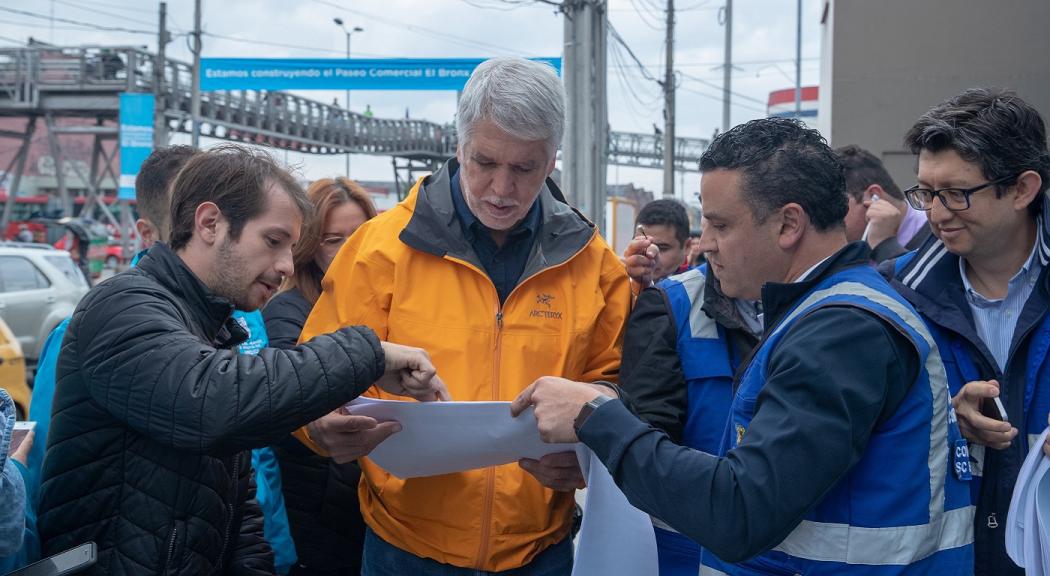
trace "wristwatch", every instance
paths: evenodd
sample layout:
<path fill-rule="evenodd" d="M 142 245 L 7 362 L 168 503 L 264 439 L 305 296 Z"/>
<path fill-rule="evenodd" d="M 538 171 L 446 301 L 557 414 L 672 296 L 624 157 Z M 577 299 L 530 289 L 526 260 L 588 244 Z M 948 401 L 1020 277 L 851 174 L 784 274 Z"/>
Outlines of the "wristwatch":
<path fill-rule="evenodd" d="M 577 435 L 585 422 L 596 409 L 603 404 L 614 399 L 614 398 L 600 393 L 598 396 L 584 404 L 574 421 L 573 427 Z"/>

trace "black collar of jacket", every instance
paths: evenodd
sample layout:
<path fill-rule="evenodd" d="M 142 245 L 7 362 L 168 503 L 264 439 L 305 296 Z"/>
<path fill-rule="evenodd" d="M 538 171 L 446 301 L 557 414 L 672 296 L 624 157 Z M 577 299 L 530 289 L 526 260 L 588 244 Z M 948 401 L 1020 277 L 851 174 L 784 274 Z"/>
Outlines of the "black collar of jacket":
<path fill-rule="evenodd" d="M 247 340 L 249 334 L 231 317 L 235 307 L 226 299 L 211 293 L 207 287 L 167 245 L 157 241 L 139 262 L 137 268 L 151 277 L 174 295 L 184 300 L 195 322 L 202 328 L 212 344 L 219 348 L 231 348 Z"/>
<path fill-rule="evenodd" d="M 829 276 L 846 268 L 857 266 L 870 266 L 870 248 L 867 243 L 858 241 L 846 245 L 818 266 L 805 281 L 790 283 L 776 283 L 770 282 L 763 285 L 762 293 L 765 333 L 770 334 L 772 330 L 800 299 L 815 286 Z"/>
<path fill-rule="evenodd" d="M 702 310 L 718 323 L 728 330 L 737 330 L 742 331 L 750 335 L 751 333 L 740 317 L 740 313 L 733 300 L 724 294 L 721 290 L 720 283 L 715 274 L 713 267 L 709 266 L 705 272 L 705 286 L 703 294 Z"/>
<path fill-rule="evenodd" d="M 484 268 L 463 234 L 456 215 L 451 195 L 450 177 L 460 168 L 457 159 L 449 159 L 436 173 L 426 177 L 419 188 L 413 215 L 399 236 L 400 240 L 411 248 L 440 257 L 449 256 L 469 262 L 480 269 Z M 595 233 L 594 225 L 568 204 L 556 184 L 548 177 L 539 196 L 541 211 L 541 225 L 522 276 L 522 280 L 543 269 L 563 263 L 585 247 Z"/>

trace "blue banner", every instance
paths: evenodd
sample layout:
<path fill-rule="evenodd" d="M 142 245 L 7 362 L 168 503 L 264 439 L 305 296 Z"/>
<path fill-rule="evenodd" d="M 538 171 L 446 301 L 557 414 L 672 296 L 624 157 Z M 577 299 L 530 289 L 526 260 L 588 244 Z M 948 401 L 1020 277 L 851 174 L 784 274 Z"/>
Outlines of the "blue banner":
<path fill-rule="evenodd" d="M 202 58 L 201 63 L 201 91 L 220 90 L 461 90 L 473 71 L 485 59 L 264 59 L 242 58 Z M 537 58 L 533 60 L 550 64 L 561 75 L 561 58 Z"/>
<path fill-rule="evenodd" d="M 120 149 L 120 179 L 117 200 L 135 200 L 135 179 L 142 164 L 153 151 L 154 118 L 154 98 L 153 94 L 123 93 L 120 96 L 119 123 Z"/>

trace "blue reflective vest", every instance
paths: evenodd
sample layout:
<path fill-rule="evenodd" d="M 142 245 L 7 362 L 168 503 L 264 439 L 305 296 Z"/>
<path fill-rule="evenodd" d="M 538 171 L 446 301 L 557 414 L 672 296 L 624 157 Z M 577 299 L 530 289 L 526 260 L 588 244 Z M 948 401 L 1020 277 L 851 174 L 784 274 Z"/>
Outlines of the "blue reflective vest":
<path fill-rule="evenodd" d="M 739 354 L 729 345 L 724 328 L 702 310 L 706 284 L 707 264 L 665 279 L 659 285 L 666 293 L 676 327 L 677 340 L 676 345 L 688 391 L 687 415 L 682 440 L 683 445 L 712 454 L 718 454 L 732 400 L 733 373 L 740 362 Z M 669 527 L 657 518 L 653 517 L 660 564 L 660 576 L 695 576 L 699 568 L 701 552 L 699 544 Z"/>
<path fill-rule="evenodd" d="M 956 575 L 973 573 L 973 513 L 968 490 L 969 456 L 957 425 L 940 354 L 932 336 L 913 308 L 869 267 L 857 266 L 830 275 L 811 289 L 766 336 L 738 384 L 720 455 L 724 455 L 745 439 L 757 397 L 764 386 L 768 360 L 782 337 L 796 321 L 823 306 L 851 306 L 868 310 L 895 326 L 918 349 L 923 368 L 894 414 L 873 430 L 863 456 L 781 543 L 772 550 L 739 564 L 725 564 L 705 549 L 701 574 L 862 574 L 869 575 L 932 574 Z"/>
<path fill-rule="evenodd" d="M 1024 459 L 1047 425 L 1047 416 L 1050 412 L 1050 344 L 1050 314 L 1045 314 L 1032 331 L 1028 339 L 1023 398 L 1024 413 L 1020 416 L 1008 412 L 1011 423 L 1017 426 L 1020 433 L 1017 438 L 1021 448 L 1020 460 Z M 920 312 L 942 353 L 950 391 L 954 397 L 967 382 L 997 378 L 996 374 L 982 372 L 973 357 L 980 354 L 959 333 L 939 324 Z M 951 256 L 942 246 L 936 246 L 928 262 L 917 262 L 915 267 L 909 268 L 915 259 L 922 256 L 925 252 L 911 252 L 893 261 L 894 275 L 907 289 L 916 290 L 924 282 L 945 284 L 946 280 L 935 267 L 938 253 L 943 257 Z M 974 443 L 970 447 L 974 480 L 971 484 L 973 503 L 978 502 L 983 474 L 985 446 Z M 957 256 L 946 266 L 942 266 L 951 274 L 958 274 Z M 917 274 L 911 278 L 911 270 Z"/>

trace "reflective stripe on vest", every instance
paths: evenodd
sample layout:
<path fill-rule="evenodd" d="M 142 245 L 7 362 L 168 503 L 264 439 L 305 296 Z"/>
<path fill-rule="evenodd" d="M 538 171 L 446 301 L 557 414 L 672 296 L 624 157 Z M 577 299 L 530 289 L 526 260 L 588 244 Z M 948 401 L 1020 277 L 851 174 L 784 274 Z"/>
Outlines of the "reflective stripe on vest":
<path fill-rule="evenodd" d="M 699 266 L 681 274 L 670 277 L 661 283 L 668 292 L 678 283 L 689 300 L 689 319 L 690 333 L 693 338 L 714 339 L 719 339 L 717 324 L 714 319 L 707 315 L 702 309 L 706 279 Z"/>
<path fill-rule="evenodd" d="M 892 311 L 924 340 L 929 349 L 925 362 L 932 399 L 931 434 L 927 460 L 930 480 L 929 523 L 924 525 L 876 528 L 865 528 L 841 524 L 828 524 L 804 520 L 775 550 L 797 557 L 811 560 L 874 565 L 901 565 L 920 560 L 939 551 L 969 544 L 973 541 L 973 506 L 944 512 L 944 487 L 947 471 L 945 460 L 948 448 L 948 412 L 951 408 L 946 375 L 938 348 L 924 322 L 911 310 L 892 297 L 859 282 L 847 281 L 813 293 L 791 311 L 772 333 L 777 334 L 791 324 L 792 320 L 829 298 L 837 296 L 860 297 Z"/>

